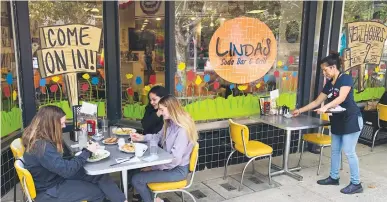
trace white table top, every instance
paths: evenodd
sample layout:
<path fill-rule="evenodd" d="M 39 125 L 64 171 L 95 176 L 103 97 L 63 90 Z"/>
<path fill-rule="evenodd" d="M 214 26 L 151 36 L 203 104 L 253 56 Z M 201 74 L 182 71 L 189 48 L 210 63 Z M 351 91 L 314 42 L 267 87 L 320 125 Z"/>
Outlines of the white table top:
<path fill-rule="evenodd" d="M 91 163 L 87 162 L 84 168 L 87 174 L 92 175 L 97 175 L 116 172 L 146 167 L 150 166 L 166 164 L 172 162 L 173 156 L 162 149 L 158 147 L 158 159 L 154 161 L 150 162 L 143 161 L 141 159 L 145 158 L 149 156 L 149 148 L 145 153 L 140 159 L 141 161 L 137 162 L 127 162 L 113 166 L 109 166 L 117 162 L 114 160 L 117 158 L 123 158 L 132 156 L 135 154 L 130 154 L 119 151 L 117 145 L 104 145 L 106 150 L 110 152 L 110 156 L 107 158 L 97 162 Z M 71 141 L 69 137 L 69 133 L 63 133 L 63 139 L 65 144 L 67 148 L 73 152 L 73 153 L 79 151 L 79 149 L 74 149 L 70 146 L 78 143 Z"/>
<path fill-rule="evenodd" d="M 288 118 L 285 117 L 281 115 L 266 115 L 262 116 L 260 115 L 250 116 L 251 119 L 259 121 L 266 124 L 271 125 L 278 128 L 286 130 L 300 130 L 304 129 L 317 128 L 321 126 L 329 125 L 329 121 L 324 121 L 317 118 L 305 115 L 300 115 L 296 117 Z"/>

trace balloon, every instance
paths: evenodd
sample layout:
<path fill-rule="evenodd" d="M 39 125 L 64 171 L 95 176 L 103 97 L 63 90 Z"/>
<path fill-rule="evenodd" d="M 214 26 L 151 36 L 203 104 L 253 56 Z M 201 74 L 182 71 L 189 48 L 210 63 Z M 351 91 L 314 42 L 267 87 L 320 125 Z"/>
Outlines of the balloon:
<path fill-rule="evenodd" d="M 179 82 L 176 86 L 176 91 L 181 92 L 183 92 L 183 85 L 180 83 Z"/>
<path fill-rule="evenodd" d="M 140 76 L 137 76 L 135 81 L 137 85 L 140 85 L 142 82 L 142 80 Z"/>

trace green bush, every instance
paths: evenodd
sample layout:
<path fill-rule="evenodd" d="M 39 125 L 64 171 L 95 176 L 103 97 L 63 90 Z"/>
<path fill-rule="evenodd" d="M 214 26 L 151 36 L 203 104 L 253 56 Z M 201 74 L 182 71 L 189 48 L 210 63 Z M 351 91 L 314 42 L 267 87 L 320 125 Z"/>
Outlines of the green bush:
<path fill-rule="evenodd" d="M 1 111 L 1 137 L 2 137 L 6 136 L 22 127 L 22 113 L 20 108 L 15 108 L 17 107 L 13 108 L 9 112 L 3 111 Z"/>

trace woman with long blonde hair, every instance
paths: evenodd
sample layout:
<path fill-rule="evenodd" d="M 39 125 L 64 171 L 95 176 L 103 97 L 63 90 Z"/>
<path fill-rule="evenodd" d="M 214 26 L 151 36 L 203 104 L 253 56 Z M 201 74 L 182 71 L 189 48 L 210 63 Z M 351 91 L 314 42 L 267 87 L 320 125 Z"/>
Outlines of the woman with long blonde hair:
<path fill-rule="evenodd" d="M 97 149 L 98 144 L 94 143 L 89 144 L 87 148 L 83 149 L 80 155 L 76 156 L 70 160 L 63 159 L 62 134 L 62 128 L 65 128 L 66 115 L 61 108 L 54 106 L 43 106 L 37 113 L 30 124 L 25 130 L 23 134 L 22 141 L 25 148 L 25 152 L 23 156 L 23 162 L 25 167 L 31 174 L 34 180 L 37 195 L 34 201 L 45 202 L 66 202 L 93 201 L 103 201 L 105 197 L 115 202 L 123 202 L 127 199 L 111 178 L 107 175 L 90 176 L 85 174 L 83 167 L 88 159 Z"/>
<path fill-rule="evenodd" d="M 189 163 L 192 150 L 197 141 L 198 137 L 194 121 L 190 116 L 183 108 L 180 103 L 175 97 L 169 95 L 160 99 L 158 108 L 164 119 L 164 127 L 159 133 L 142 135 L 138 134 L 132 134 L 131 138 L 136 141 L 150 141 L 152 137 L 157 139 L 162 148 L 167 152 L 173 155 L 174 159 L 171 163 L 142 169 L 142 172 L 133 175 L 132 180 L 132 185 L 141 196 L 144 202 L 152 202 L 152 194 L 147 185 L 148 183 L 159 182 L 165 182 L 180 181 L 186 179 L 189 172 Z"/>

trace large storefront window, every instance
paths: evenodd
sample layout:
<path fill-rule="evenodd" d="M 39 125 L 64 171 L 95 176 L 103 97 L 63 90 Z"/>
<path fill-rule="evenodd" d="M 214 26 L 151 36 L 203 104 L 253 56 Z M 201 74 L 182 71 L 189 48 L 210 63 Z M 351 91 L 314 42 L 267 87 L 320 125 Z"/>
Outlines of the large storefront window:
<path fill-rule="evenodd" d="M 351 74 L 355 82 L 354 85 L 358 93 L 354 94 L 356 102 L 379 99 L 385 91 L 386 83 L 387 46 L 386 36 L 387 38 L 387 3 L 382 1 L 345 1 L 344 10 L 340 47 L 339 46 L 340 53 L 345 60 L 344 64 L 346 73 Z"/>
<path fill-rule="evenodd" d="M 303 3 L 290 1 L 180 1 L 175 3 L 176 14 L 175 27 L 176 52 L 178 68 L 175 78 L 175 93 L 184 104 L 187 111 L 197 120 L 209 120 L 243 116 L 259 113 L 259 97 L 268 96 L 270 91 L 278 89 L 280 94 L 276 101 L 277 106 L 285 105 L 291 108 L 295 108 L 298 73 L 298 63 L 300 52 L 300 46 Z M 212 55 L 224 57 L 213 57 Z M 230 46 L 226 45 L 230 42 Z"/>
<path fill-rule="evenodd" d="M 150 88 L 155 85 L 160 85 L 164 86 L 165 82 L 165 58 L 164 54 L 165 28 L 165 1 L 120 1 L 119 6 L 119 22 L 120 38 L 121 68 L 120 66 L 122 89 L 122 103 L 123 117 L 139 119 L 143 117 L 145 106 L 148 102 L 147 95 Z"/>
<path fill-rule="evenodd" d="M 102 2 L 96 1 L 85 2 L 79 1 L 29 1 L 30 23 L 30 29 L 32 40 L 32 48 L 34 75 L 34 82 L 38 107 L 46 105 L 55 105 L 62 108 L 66 113 L 67 118 L 71 119 L 73 115 L 71 106 L 82 103 L 83 101 L 98 104 L 98 116 L 106 116 L 105 101 L 105 74 L 103 44 L 103 34 L 102 30 L 103 24 L 103 14 Z"/>
<path fill-rule="evenodd" d="M 22 127 L 22 114 L 19 105 L 18 87 L 17 74 L 18 74 L 16 65 L 14 41 L 12 21 L 11 16 L 10 3 L 6 1 L 1 1 L 1 57 L 0 59 L 1 63 L 1 128 L 1 137 L 6 136 L 19 129 Z"/>

